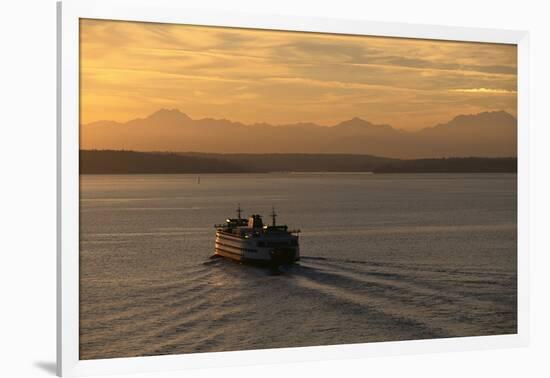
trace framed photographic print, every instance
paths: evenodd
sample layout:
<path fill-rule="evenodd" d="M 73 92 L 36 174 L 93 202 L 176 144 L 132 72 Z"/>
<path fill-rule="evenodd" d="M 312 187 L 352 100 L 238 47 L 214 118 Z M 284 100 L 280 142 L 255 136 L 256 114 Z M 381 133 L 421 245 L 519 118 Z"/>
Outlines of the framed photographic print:
<path fill-rule="evenodd" d="M 528 37 L 527 32 L 365 22 L 361 21 L 181 9 L 175 1 L 59 2 L 58 133 L 58 375 L 104 374 L 326 359 L 515 346 L 527 344 L 527 233 Z"/>

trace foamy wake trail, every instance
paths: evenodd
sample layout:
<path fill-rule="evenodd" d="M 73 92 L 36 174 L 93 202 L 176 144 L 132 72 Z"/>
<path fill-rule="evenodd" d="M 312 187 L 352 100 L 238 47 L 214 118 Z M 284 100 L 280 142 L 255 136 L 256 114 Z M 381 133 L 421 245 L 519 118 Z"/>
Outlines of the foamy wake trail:
<path fill-rule="evenodd" d="M 306 287 L 313 288 L 336 298 L 382 312 L 391 318 L 417 323 L 437 336 L 461 336 L 483 334 L 489 325 L 493 326 L 496 321 L 504 333 L 514 328 L 516 323 L 516 285 L 515 274 L 500 272 L 481 272 L 476 269 L 449 270 L 437 269 L 426 267 L 395 264 L 372 263 L 361 261 L 304 257 L 302 266 L 288 272 L 297 276 L 300 283 Z"/>

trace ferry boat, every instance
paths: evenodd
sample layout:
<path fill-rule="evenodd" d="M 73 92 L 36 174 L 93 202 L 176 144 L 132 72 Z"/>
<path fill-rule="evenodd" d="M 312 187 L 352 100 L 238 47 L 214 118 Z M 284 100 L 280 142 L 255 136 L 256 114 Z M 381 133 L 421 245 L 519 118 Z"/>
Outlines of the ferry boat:
<path fill-rule="evenodd" d="M 290 264 L 300 259 L 298 234 L 301 230 L 289 230 L 287 225 L 276 225 L 276 214 L 273 207 L 271 215 L 272 225 L 264 225 L 261 215 L 253 214 L 247 219 L 241 218 L 242 211 L 239 204 L 237 211 L 237 218 L 227 218 L 225 223 L 216 225 L 215 256 L 220 256 L 245 263 L 255 263 L 276 266 Z"/>

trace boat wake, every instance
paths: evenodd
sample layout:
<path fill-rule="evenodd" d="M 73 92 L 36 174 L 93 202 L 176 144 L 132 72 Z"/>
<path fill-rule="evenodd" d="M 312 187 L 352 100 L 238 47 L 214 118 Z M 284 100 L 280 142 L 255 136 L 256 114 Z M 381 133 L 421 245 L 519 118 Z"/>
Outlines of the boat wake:
<path fill-rule="evenodd" d="M 225 259 L 210 259 L 186 268 L 168 280 L 133 283 L 131 288 L 119 287 L 101 295 L 109 300 L 85 304 L 88 317 L 81 321 L 82 358 L 105 358 L 119 355 L 122 347 L 128 356 L 137 356 L 349 343 L 354 343 L 516 333 L 516 278 L 514 273 L 498 271 L 490 272 L 469 268 L 447 270 L 431 266 L 308 256 L 302 256 L 300 263 L 278 267 L 277 272 L 264 267 L 244 265 Z"/>

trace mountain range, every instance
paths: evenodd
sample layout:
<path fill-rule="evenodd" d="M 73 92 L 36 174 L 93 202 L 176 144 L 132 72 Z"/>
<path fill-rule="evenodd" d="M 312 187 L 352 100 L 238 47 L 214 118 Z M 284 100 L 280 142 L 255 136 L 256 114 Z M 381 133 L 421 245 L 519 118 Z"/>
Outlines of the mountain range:
<path fill-rule="evenodd" d="M 285 125 L 273 125 L 262 123 L 249 125 L 224 119 L 193 119 L 176 109 L 161 109 L 145 118 L 139 118 L 123 123 L 112 121 L 98 121 L 81 126 L 81 149 L 152 151 L 168 151 L 179 152 L 190 151 L 208 153 L 253 153 L 257 154 L 292 153 L 318 154 L 322 153 L 339 154 L 365 154 L 406 159 L 420 158 L 480 156 L 487 157 L 513 157 L 517 155 L 517 118 L 504 111 L 496 111 L 457 116 L 448 122 L 425 128 L 418 131 L 404 131 L 385 124 L 375 124 L 356 117 L 331 126 L 323 126 L 312 123 L 300 123 Z"/>

